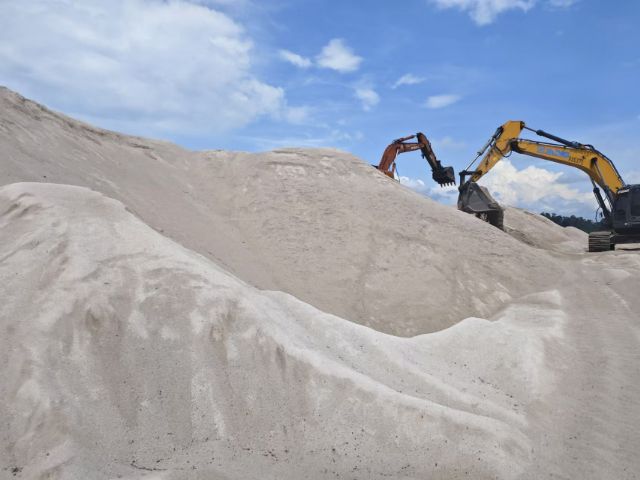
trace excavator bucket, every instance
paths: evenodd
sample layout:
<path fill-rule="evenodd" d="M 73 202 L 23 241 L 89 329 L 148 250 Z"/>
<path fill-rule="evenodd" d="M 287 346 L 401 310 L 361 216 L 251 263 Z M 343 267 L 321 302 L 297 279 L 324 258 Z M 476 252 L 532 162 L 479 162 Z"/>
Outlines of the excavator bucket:
<path fill-rule="evenodd" d="M 441 186 L 456 185 L 455 175 L 453 167 L 446 167 L 438 166 L 435 170 L 434 168 L 432 177 L 434 181 L 438 183 Z"/>
<path fill-rule="evenodd" d="M 458 209 L 465 212 L 473 214 L 478 214 L 501 210 L 501 208 L 485 187 L 478 184 L 474 180 L 469 180 L 459 187 Z"/>
<path fill-rule="evenodd" d="M 503 225 L 504 211 L 492 196 L 486 188 L 478 184 L 474 180 L 469 180 L 459 187 L 458 209 L 467 213 L 474 214 L 478 217 L 499 228 L 504 229 Z"/>

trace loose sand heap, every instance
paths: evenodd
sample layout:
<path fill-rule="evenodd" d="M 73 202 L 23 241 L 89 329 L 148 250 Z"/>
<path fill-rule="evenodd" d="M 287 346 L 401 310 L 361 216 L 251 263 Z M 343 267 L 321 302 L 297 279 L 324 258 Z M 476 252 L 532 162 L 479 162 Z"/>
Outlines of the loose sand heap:
<path fill-rule="evenodd" d="M 520 209 L 507 209 L 506 224 L 509 235 L 393 183 L 356 157 L 336 150 L 287 149 L 259 154 L 232 152 L 188 152 L 172 144 L 106 132 L 49 111 L 6 90 L 0 112 L 1 175 L 0 214 L 0 478 L 294 479 L 307 478 L 520 479 L 557 478 L 622 479 L 640 478 L 640 320 L 640 256 L 635 250 L 584 254 L 585 234 L 564 229 Z M 77 186 L 17 182 L 25 180 L 83 185 Z"/>
<path fill-rule="evenodd" d="M 356 156 L 334 149 L 285 149 L 256 154 L 220 151 L 189 152 L 171 143 L 128 136 L 99 129 L 51 111 L 6 89 L 0 91 L 0 146 L 0 186 L 24 180 L 86 186 L 119 200 L 154 229 L 217 263 L 221 267 L 260 289 L 284 291 L 322 310 L 390 334 L 408 336 L 442 330 L 469 316 L 489 316 L 520 296 L 548 288 L 561 272 L 555 260 L 456 210 L 440 204 L 393 181 Z M 547 227 L 547 220 L 536 215 L 537 222 Z"/>
<path fill-rule="evenodd" d="M 559 228 L 557 224 L 539 214 L 535 214 L 523 209 L 505 206 L 505 230 L 508 234 L 521 241 L 536 248 L 567 253 L 583 253 L 587 249 L 588 235 L 580 230 L 573 227 Z"/>

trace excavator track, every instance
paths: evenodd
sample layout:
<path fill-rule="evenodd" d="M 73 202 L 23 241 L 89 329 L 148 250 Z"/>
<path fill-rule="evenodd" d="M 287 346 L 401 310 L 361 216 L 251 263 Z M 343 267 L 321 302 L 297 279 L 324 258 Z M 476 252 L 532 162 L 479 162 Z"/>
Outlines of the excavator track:
<path fill-rule="evenodd" d="M 588 244 L 589 248 L 589 252 L 602 252 L 612 250 L 615 248 L 615 245 L 611 244 L 611 232 L 607 231 L 600 231 L 598 232 L 593 232 L 589 234 Z"/>

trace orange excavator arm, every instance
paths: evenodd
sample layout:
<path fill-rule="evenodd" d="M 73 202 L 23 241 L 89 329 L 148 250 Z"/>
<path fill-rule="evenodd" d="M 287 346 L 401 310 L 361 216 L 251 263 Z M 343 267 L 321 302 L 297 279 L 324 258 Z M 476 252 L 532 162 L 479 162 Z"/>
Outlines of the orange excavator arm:
<path fill-rule="evenodd" d="M 424 134 L 419 132 L 415 135 L 409 136 L 395 140 L 385 149 L 381 160 L 377 168 L 390 178 L 394 178 L 396 170 L 396 159 L 399 154 L 417 150 L 421 150 L 423 158 L 427 160 L 431 167 L 433 172 L 433 180 L 442 186 L 451 185 L 455 185 L 455 175 L 452 167 L 442 167 L 441 163 L 436 157 L 431 147 L 430 143 Z M 407 141 L 417 137 L 418 142 L 407 143 Z"/>

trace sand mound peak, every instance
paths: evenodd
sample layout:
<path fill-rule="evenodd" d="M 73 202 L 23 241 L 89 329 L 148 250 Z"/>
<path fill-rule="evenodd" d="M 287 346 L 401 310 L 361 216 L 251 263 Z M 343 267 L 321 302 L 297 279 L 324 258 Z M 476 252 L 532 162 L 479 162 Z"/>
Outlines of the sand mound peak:
<path fill-rule="evenodd" d="M 191 152 L 169 143 L 100 130 L 53 112 L 36 119 L 32 111 L 22 109 L 17 94 L 4 95 L 0 118 L 0 142 L 5 153 L 0 159 L 1 182 L 38 181 L 86 186 L 119 200 L 156 230 L 208 258 L 249 283 L 263 289 L 284 291 L 322 310 L 384 332 L 407 336 L 441 330 L 469 316 L 488 316 L 505 306 L 510 299 L 547 288 L 558 267 L 546 254 L 521 243 L 463 213 L 457 212 L 388 179 L 356 156 L 336 149 L 289 148 L 260 153 L 213 151 Z"/>
<path fill-rule="evenodd" d="M 575 248 L 585 235 L 570 229 L 561 229 L 528 212 L 508 208 L 506 222 L 511 236 L 394 183 L 355 156 L 332 149 L 288 149 L 259 153 L 212 151 L 190 152 L 172 143 L 103 131 L 19 99 L 15 93 L 0 90 L 0 181 L 8 184 L 0 192 L 0 477 L 79 479 L 143 478 L 180 479 L 416 478 L 449 479 L 627 478 L 640 470 L 638 412 L 640 339 L 637 323 L 640 257 L 632 250 L 586 255 Z"/>

